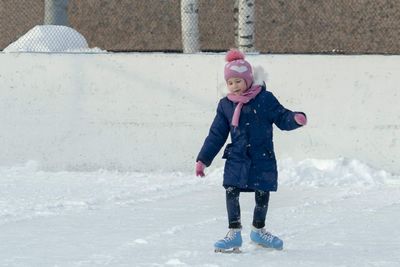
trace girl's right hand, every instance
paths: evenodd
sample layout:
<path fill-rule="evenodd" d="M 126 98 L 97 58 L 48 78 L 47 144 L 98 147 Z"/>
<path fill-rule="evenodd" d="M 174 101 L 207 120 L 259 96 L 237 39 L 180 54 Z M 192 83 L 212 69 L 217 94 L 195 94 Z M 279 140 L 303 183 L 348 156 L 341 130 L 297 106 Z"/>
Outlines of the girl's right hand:
<path fill-rule="evenodd" d="M 204 172 L 205 168 L 206 167 L 204 163 L 200 161 L 198 161 L 195 166 L 196 176 L 204 177 L 205 176 Z"/>

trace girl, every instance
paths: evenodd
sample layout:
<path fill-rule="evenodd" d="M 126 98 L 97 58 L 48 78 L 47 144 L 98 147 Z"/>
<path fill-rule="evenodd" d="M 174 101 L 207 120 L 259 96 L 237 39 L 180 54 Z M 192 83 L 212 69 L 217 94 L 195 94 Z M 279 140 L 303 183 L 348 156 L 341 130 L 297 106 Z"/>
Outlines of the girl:
<path fill-rule="evenodd" d="M 277 190 L 277 168 L 273 145 L 272 123 L 282 130 L 293 130 L 306 124 L 307 120 L 305 114 L 301 112 L 292 112 L 281 105 L 271 92 L 266 91 L 265 84 L 261 85 L 254 82 L 252 68 L 245 58 L 244 54 L 237 50 L 230 50 L 226 56 L 226 64 L 224 70 L 224 75 L 229 93 L 219 101 L 216 115 L 210 129 L 196 160 L 196 175 L 203 177 L 205 167 L 210 166 L 214 158 L 225 143 L 230 132 L 232 142 L 226 146 L 223 155 L 226 160 L 224 171 L 223 185 L 226 190 L 226 202 L 229 225 L 229 230 L 227 236 L 214 244 L 216 252 L 224 252 L 232 250 L 237 253 L 242 244 L 240 211 L 239 198 L 240 192 L 255 192 L 255 206 L 250 237 L 253 242 L 263 246 L 278 249 L 283 249 L 283 241 L 265 230 L 265 223 L 270 193 Z"/>

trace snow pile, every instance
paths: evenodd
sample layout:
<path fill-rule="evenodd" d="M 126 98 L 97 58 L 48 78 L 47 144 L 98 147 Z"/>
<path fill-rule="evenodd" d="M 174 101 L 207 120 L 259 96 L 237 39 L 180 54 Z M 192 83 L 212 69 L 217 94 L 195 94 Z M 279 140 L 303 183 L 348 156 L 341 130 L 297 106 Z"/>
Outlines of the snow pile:
<path fill-rule="evenodd" d="M 400 177 L 395 177 L 391 174 L 383 170 L 376 170 L 365 164 L 355 159 L 340 158 L 336 160 L 308 159 L 298 162 L 288 159 L 279 161 L 279 184 L 290 186 L 300 186 L 298 185 L 315 187 L 338 186 L 372 187 L 387 184 L 398 183 Z"/>
<path fill-rule="evenodd" d="M 355 159 L 339 158 L 334 160 L 326 159 L 308 159 L 297 161 L 290 158 L 278 159 L 278 180 L 279 186 L 290 187 L 298 187 L 298 186 L 315 188 L 334 187 L 348 187 L 369 188 L 387 185 L 396 185 L 400 184 L 400 177 L 383 170 L 377 170 L 362 162 Z M 222 181 L 223 172 L 223 168 L 219 168 L 212 171 L 209 175 L 214 181 Z"/>
<path fill-rule="evenodd" d="M 70 27 L 58 25 L 37 25 L 16 41 L 8 46 L 2 51 L 7 52 L 71 52 L 69 53 L 78 52 L 76 53 L 89 52 L 93 53 L 100 52 L 106 52 L 98 48 L 89 48 L 87 41 L 80 33 Z"/>

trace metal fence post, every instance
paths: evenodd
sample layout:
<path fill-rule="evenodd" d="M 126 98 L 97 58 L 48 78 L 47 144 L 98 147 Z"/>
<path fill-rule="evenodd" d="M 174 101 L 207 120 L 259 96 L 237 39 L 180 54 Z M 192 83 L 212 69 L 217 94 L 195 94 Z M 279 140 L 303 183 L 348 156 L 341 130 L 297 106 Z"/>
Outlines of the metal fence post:
<path fill-rule="evenodd" d="M 67 26 L 69 25 L 68 20 L 68 1 L 70 0 L 45 0 L 44 25 L 62 25 Z"/>
<path fill-rule="evenodd" d="M 255 6 L 255 0 L 239 0 L 239 33 L 238 31 L 239 37 L 239 49 L 246 52 L 255 52 L 254 41 L 255 34 L 254 30 L 255 18 L 254 14 Z"/>
<path fill-rule="evenodd" d="M 197 0 L 181 0 L 181 25 L 182 33 L 183 53 L 194 53 L 199 52 L 200 48 L 199 41 L 198 15 L 198 4 Z"/>

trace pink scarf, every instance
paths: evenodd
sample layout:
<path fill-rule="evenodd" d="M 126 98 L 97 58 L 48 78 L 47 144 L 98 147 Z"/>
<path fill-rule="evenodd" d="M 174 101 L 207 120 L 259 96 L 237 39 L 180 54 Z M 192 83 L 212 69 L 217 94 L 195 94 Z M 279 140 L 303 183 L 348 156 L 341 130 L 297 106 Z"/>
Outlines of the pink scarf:
<path fill-rule="evenodd" d="M 240 95 L 236 95 L 232 93 L 227 94 L 227 98 L 233 102 L 238 104 L 235 109 L 234 112 L 232 119 L 232 126 L 237 127 L 239 123 L 239 121 L 241 110 L 244 104 L 248 103 L 251 99 L 255 98 L 261 91 L 261 86 L 259 85 L 254 85 L 249 89 L 242 94 Z"/>

